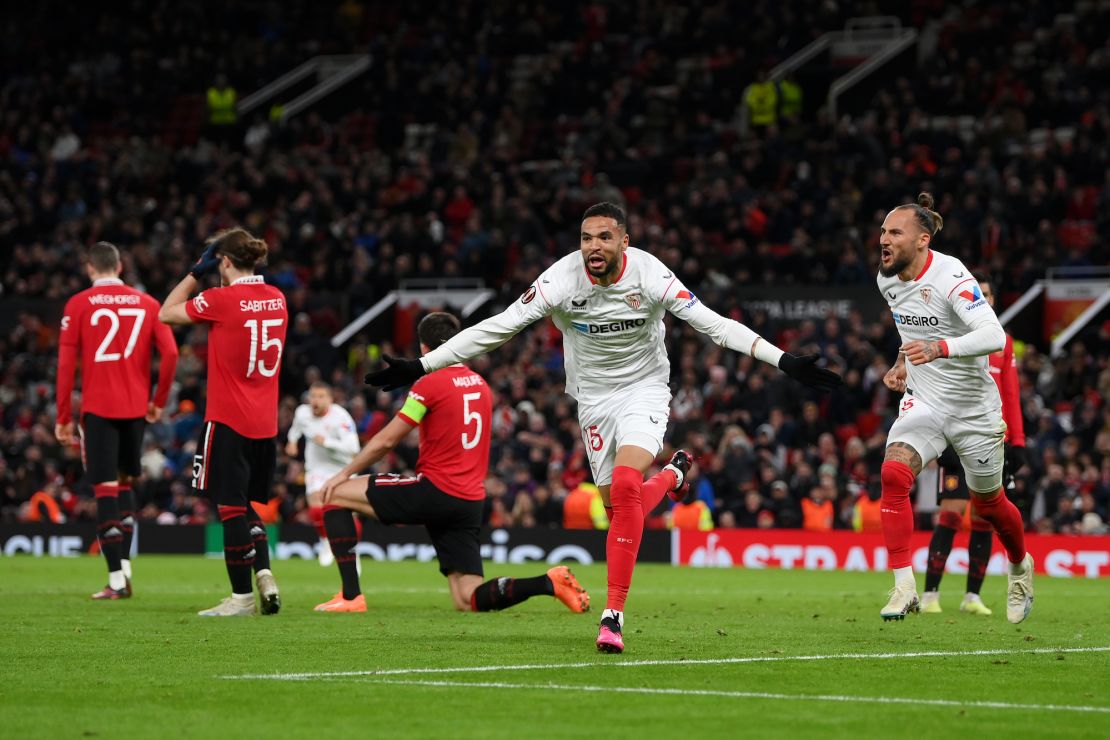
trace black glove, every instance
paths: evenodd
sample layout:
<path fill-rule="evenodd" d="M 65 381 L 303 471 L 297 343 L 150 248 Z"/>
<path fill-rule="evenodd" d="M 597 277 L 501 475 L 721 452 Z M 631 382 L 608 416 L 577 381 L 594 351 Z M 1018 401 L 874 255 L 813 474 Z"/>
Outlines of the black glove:
<path fill-rule="evenodd" d="M 840 375 L 832 371 L 816 366 L 819 355 L 796 356 L 785 352 L 780 359 L 778 366 L 784 373 L 801 383 L 822 391 L 830 391 L 842 385 L 843 381 Z"/>
<path fill-rule="evenodd" d="M 1027 464 L 1027 453 L 1025 447 L 1021 446 L 1014 446 L 1007 444 L 1005 448 L 1005 464 L 1010 475 L 1016 475 L 1019 470 Z"/>
<path fill-rule="evenodd" d="M 220 261 L 220 257 L 215 254 L 219 245 L 219 241 L 213 241 L 205 250 L 197 262 L 189 269 L 189 273 L 198 280 L 216 271 Z"/>
<path fill-rule="evenodd" d="M 419 359 L 395 358 L 387 355 L 382 355 L 386 367 L 367 374 L 364 378 L 365 384 L 372 386 L 380 386 L 386 391 L 390 391 L 410 385 L 427 373 Z"/>

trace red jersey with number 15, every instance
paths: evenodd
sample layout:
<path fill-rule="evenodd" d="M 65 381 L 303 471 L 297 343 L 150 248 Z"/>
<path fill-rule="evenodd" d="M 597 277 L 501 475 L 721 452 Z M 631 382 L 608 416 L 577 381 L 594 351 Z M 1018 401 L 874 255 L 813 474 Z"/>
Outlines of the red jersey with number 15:
<path fill-rule="evenodd" d="M 404 421 L 420 428 L 419 456 L 416 471 L 425 475 L 437 488 L 450 495 L 467 500 L 483 500 L 486 494 L 484 484 L 489 462 L 492 409 L 492 395 L 482 376 L 462 365 L 453 365 L 423 376 L 413 384 L 404 405 L 397 415 Z"/>
<path fill-rule="evenodd" d="M 261 276 L 247 276 L 227 286 L 203 291 L 184 305 L 192 322 L 210 324 L 208 358 L 207 402 L 205 420 L 224 424 L 244 437 L 259 439 L 276 436 L 279 393 L 279 376 L 288 323 L 286 300 L 280 290 L 266 284 Z"/>
<path fill-rule="evenodd" d="M 57 423 L 66 424 L 72 420 L 71 399 L 78 359 L 81 365 L 82 387 L 82 412 L 114 419 L 131 419 L 143 417 L 151 400 L 159 407 L 165 407 L 179 353 L 170 327 L 158 321 L 159 303 L 148 295 L 126 285 L 120 279 L 106 278 L 96 281 L 92 287 L 73 296 L 65 306 L 59 341 L 59 358 L 56 381 Z M 156 396 L 150 399 L 152 348 L 156 344 L 161 361 Z"/>

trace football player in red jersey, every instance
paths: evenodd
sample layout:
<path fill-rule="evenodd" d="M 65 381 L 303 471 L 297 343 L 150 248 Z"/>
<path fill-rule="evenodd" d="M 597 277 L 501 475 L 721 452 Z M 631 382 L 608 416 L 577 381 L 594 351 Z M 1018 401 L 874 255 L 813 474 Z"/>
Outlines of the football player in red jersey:
<path fill-rule="evenodd" d="M 968 508 L 969 496 L 964 468 L 950 446 L 941 455 L 938 497 L 940 504 L 938 519 L 930 542 L 924 593 L 921 602 L 921 611 L 925 613 L 942 613 L 939 602 L 939 588 L 956 533 L 960 528 Z M 1003 481 L 1009 489 L 1013 487 L 1013 476 L 1024 466 L 1026 459 L 1024 424 L 1020 398 L 1020 383 L 1013 351 L 1013 339 L 1007 332 L 1003 350 L 988 355 L 990 375 L 998 386 L 1002 403 L 1002 415 L 1006 425 Z M 982 602 L 980 591 L 991 555 L 994 534 L 990 524 L 973 513 L 970 519 L 971 533 L 969 537 L 967 587 L 959 611 L 989 617 L 993 611 Z M 993 284 L 982 279 L 979 283 L 983 297 L 993 309 L 995 304 Z"/>
<path fill-rule="evenodd" d="M 89 249 L 85 270 L 93 286 L 72 297 L 66 304 L 61 326 L 56 384 L 57 413 L 55 435 L 64 446 L 73 443 L 72 399 L 77 361 L 81 363 L 82 397 L 79 433 L 83 463 L 97 502 L 98 540 L 109 569 L 109 584 L 92 598 L 114 600 L 131 596 L 131 565 L 129 557 L 132 542 L 135 504 L 130 481 L 141 473 L 140 460 L 145 423 L 159 420 L 176 370 L 178 351 L 171 330 L 157 321 L 158 301 L 120 281 L 121 263 L 117 247 L 101 241 Z M 156 396 L 150 399 L 152 347 L 156 345 L 161 359 Z"/>
<path fill-rule="evenodd" d="M 241 227 L 224 231 L 211 238 L 201 258 L 168 296 L 158 316 L 168 324 L 203 323 L 209 325 L 209 357 L 205 425 L 194 464 L 194 488 L 207 492 L 216 504 L 223 525 L 225 559 L 233 594 L 215 607 L 199 612 L 200 616 L 246 616 L 256 612 L 250 577 L 252 567 L 256 569 L 262 614 L 276 614 L 280 608 L 279 593 L 269 566 L 269 551 L 265 530 L 250 502 L 268 500 L 275 466 L 280 367 L 288 323 L 287 305 L 283 294 L 253 271 L 267 256 L 267 245 Z M 190 299 L 201 278 L 218 270 L 222 287 L 205 290 Z"/>
<path fill-rule="evenodd" d="M 413 385 L 401 410 L 346 466 L 327 481 L 322 488 L 325 526 L 342 578 L 342 591 L 315 608 L 322 612 L 366 612 L 366 604 L 359 585 L 354 549 L 358 540 L 354 517 L 348 509 L 390 524 L 425 525 L 432 541 L 456 608 L 465 611 L 488 611 L 504 609 L 536 595 L 554 596 L 576 613 L 589 609 L 589 597 L 566 566 L 557 566 L 533 578 L 497 578 L 484 582 L 479 537 L 483 514 L 490 445 L 492 395 L 483 377 L 459 363 L 425 375 Z M 417 426 L 420 430 L 419 457 L 414 477 L 385 474 L 349 477 L 380 460 Z M 417 326 L 423 354 L 437 347 L 459 332 L 460 324 L 453 315 L 438 312 L 427 315 Z"/>

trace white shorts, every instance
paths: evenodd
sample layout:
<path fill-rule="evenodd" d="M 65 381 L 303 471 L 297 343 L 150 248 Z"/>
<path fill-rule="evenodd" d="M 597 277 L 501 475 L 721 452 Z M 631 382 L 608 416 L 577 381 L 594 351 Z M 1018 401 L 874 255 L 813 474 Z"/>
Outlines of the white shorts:
<path fill-rule="evenodd" d="M 596 486 L 611 485 L 616 452 L 621 446 L 632 445 L 645 449 L 654 456 L 661 451 L 669 417 L 671 393 L 667 385 L 654 381 L 650 384 L 643 383 L 616 390 L 604 396 L 579 399 L 578 415 L 584 443 Z"/>
<path fill-rule="evenodd" d="M 322 489 L 327 480 L 335 473 L 315 471 L 311 472 L 305 471 L 305 486 L 306 494 L 310 495 Z"/>
<path fill-rule="evenodd" d="M 943 414 L 919 399 L 907 393 L 903 396 L 899 408 L 899 415 L 888 433 L 887 444 L 901 442 L 910 445 L 922 457 L 922 468 L 938 457 L 947 446 L 952 446 L 960 459 L 965 471 L 968 488 L 974 492 L 989 493 L 1001 488 L 1004 459 L 1004 440 L 1006 428 L 1000 409 L 957 417 Z"/>

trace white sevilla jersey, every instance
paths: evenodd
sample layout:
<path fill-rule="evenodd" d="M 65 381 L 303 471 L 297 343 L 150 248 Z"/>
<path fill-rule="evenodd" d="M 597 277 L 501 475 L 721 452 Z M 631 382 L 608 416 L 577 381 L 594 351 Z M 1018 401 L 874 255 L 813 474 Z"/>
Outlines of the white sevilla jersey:
<path fill-rule="evenodd" d="M 464 330 L 424 357 L 424 366 L 429 372 L 464 360 L 499 346 L 534 321 L 550 315 L 563 336 L 567 394 L 588 402 L 604 397 L 612 390 L 645 381 L 666 385 L 669 379 L 669 362 L 664 343 L 663 312 L 669 311 L 721 345 L 750 354 L 757 336 L 749 329 L 706 308 L 661 261 L 649 253 L 632 247 L 624 251 L 622 271 L 614 284 L 607 287 L 596 284 L 586 271 L 580 251 L 571 252 L 552 265 L 505 311 Z"/>
<path fill-rule="evenodd" d="M 289 441 L 297 442 L 302 436 L 306 438 L 305 453 L 305 468 L 306 478 L 324 476 L 324 480 L 337 473 L 350 462 L 361 448 L 354 422 L 349 413 L 340 405 L 333 403 L 324 416 L 316 416 L 308 404 L 298 405 L 288 436 Z M 324 445 L 318 444 L 314 439 L 320 434 L 324 437 Z"/>
<path fill-rule="evenodd" d="M 937 341 L 964 336 L 971 331 L 990 324 L 997 326 L 1000 337 L 1003 331 L 993 310 L 983 297 L 977 282 L 961 260 L 931 250 L 924 268 L 914 281 L 904 282 L 897 275 L 890 277 L 877 276 L 877 284 L 892 313 L 895 324 L 903 343 L 916 340 Z M 998 389 L 989 372 L 988 354 L 973 357 L 950 357 L 915 366 L 906 361 L 908 387 L 914 396 L 941 412 L 959 417 L 968 415 L 973 408 L 978 413 L 1002 407 Z"/>

